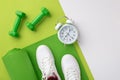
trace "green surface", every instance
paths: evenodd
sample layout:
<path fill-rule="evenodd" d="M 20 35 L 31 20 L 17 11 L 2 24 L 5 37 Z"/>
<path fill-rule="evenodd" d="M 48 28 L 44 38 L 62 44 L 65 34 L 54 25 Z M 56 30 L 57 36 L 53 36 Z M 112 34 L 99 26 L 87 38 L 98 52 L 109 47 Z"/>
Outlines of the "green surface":
<path fill-rule="evenodd" d="M 60 42 L 57 37 L 57 35 L 54 35 L 50 37 L 36 43 L 22 49 L 23 50 L 17 51 L 15 52 L 14 48 L 12 51 L 8 52 L 6 56 L 5 55 L 3 59 L 6 65 L 6 67 L 12 78 L 12 80 L 37 80 L 41 80 L 41 73 L 38 67 L 36 60 L 36 50 L 39 45 L 43 45 L 43 44 L 48 46 L 51 50 L 54 56 L 57 69 L 62 79 L 63 80 L 64 80 L 64 79 L 61 67 L 61 58 L 66 54 L 70 54 L 74 56 L 77 60 L 81 69 L 81 76 L 82 80 L 89 80 L 88 76 L 83 65 L 75 48 L 74 45 L 65 45 Z M 32 64 L 33 66 L 33 67 L 38 79 L 36 79 L 36 76 L 35 75 L 32 68 Z M 24 52 L 25 50 L 28 54 L 28 55 Z M 28 58 L 29 55 L 29 60 Z M 30 62 L 31 60 L 31 64 Z M 26 72 L 27 70 L 27 74 Z M 33 79 L 34 77 L 35 79 Z"/>
<path fill-rule="evenodd" d="M 10 78 L 4 64 L 3 65 L 2 57 L 10 50 L 14 48 L 22 48 L 26 46 L 36 42 L 52 35 L 56 33 L 56 30 L 54 29 L 56 22 L 56 21 L 59 17 L 64 16 L 64 13 L 60 5 L 58 0 L 0 0 L 0 32 L 0 64 L 0 80 L 10 80 Z M 41 8 L 44 7 L 46 7 L 49 11 L 51 14 L 51 16 L 50 17 L 46 17 L 40 24 L 37 24 L 36 29 L 34 32 L 27 28 L 26 23 L 27 22 L 32 21 L 35 17 L 36 16 L 41 12 Z M 18 37 L 20 38 L 16 38 L 9 36 L 8 32 L 13 28 L 14 22 L 16 17 L 15 12 L 17 11 L 22 11 L 27 14 L 26 15 L 25 19 L 23 20 L 18 31 L 20 36 Z M 50 4 L 53 3 L 55 4 Z"/>
<path fill-rule="evenodd" d="M 58 0 L 1 0 L 0 3 L 0 8 L 1 12 L 0 19 L 0 52 L 0 80 L 11 80 L 9 75 L 2 60 L 2 57 L 10 50 L 14 48 L 22 48 L 28 45 L 32 44 L 36 42 L 44 39 L 56 33 L 56 30 L 54 29 L 56 22 L 56 21 L 59 17 L 64 16 L 64 13 L 60 5 Z M 38 13 L 40 13 L 40 9 L 43 7 L 46 7 L 49 11 L 51 15 L 51 16 L 46 18 L 43 20 L 42 20 L 40 24 L 37 24 L 36 31 L 30 31 L 26 26 L 26 22 L 31 21 L 33 20 Z M 27 16 L 26 17 L 22 22 L 20 26 L 21 26 L 18 31 L 20 35 L 19 38 L 14 38 L 8 35 L 8 33 L 12 28 L 13 27 L 16 16 L 15 13 L 17 11 L 21 11 L 25 12 Z M 75 43 L 75 47 L 78 52 L 79 58 L 85 70 L 85 71 L 89 78 L 89 80 L 93 80 L 93 77 L 90 71 L 82 53 L 77 43 Z"/>

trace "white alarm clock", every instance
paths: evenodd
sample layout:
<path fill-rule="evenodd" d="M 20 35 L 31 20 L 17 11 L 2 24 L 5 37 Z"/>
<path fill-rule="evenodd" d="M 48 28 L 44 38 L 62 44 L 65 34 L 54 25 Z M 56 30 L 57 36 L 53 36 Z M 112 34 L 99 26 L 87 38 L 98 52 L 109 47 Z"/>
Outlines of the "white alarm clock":
<path fill-rule="evenodd" d="M 58 38 L 62 43 L 67 44 L 72 44 L 77 40 L 78 36 L 78 32 L 75 25 L 74 25 L 72 21 L 68 19 L 68 21 L 67 19 L 65 24 L 59 23 L 56 25 L 55 29 L 58 30 Z"/>

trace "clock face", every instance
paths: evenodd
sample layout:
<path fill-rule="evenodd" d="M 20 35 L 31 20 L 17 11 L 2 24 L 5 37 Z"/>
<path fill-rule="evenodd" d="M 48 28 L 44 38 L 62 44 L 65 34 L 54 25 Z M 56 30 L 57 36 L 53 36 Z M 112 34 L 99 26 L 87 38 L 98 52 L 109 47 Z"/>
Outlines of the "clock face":
<path fill-rule="evenodd" d="M 78 32 L 74 25 L 70 24 L 66 24 L 62 26 L 58 32 L 58 37 L 61 42 L 65 44 L 71 44 L 75 42 L 77 40 L 78 36 Z"/>

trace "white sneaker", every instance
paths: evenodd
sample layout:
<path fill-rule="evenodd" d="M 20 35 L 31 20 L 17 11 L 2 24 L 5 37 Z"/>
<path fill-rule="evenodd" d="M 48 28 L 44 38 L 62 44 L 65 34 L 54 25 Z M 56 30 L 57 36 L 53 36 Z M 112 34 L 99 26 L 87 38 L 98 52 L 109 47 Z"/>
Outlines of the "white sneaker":
<path fill-rule="evenodd" d="M 62 69 L 64 74 L 65 80 L 80 80 L 81 79 L 80 74 L 80 69 L 78 64 L 76 60 L 72 55 L 68 54 L 67 54 L 63 56 L 61 64 L 62 65 Z"/>
<path fill-rule="evenodd" d="M 36 56 L 38 65 L 42 73 L 42 77 L 43 75 L 42 80 L 61 80 L 56 69 L 54 59 L 52 53 L 49 48 L 45 45 L 42 45 L 38 47 L 36 51 Z"/>

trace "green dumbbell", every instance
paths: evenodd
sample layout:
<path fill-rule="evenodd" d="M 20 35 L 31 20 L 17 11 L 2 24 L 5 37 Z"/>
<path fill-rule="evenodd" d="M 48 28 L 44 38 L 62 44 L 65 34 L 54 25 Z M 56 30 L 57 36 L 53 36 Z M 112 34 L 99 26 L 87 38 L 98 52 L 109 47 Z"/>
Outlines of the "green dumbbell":
<path fill-rule="evenodd" d="M 9 35 L 14 37 L 18 37 L 19 35 L 19 33 L 17 32 L 21 21 L 24 16 L 25 18 L 25 13 L 21 12 L 22 11 L 17 11 L 16 13 L 17 17 L 14 25 L 12 31 L 9 32 Z"/>
<path fill-rule="evenodd" d="M 40 22 L 43 18 L 43 17 L 48 16 L 50 15 L 49 11 L 47 11 L 49 10 L 43 7 L 41 10 L 41 14 L 40 12 L 39 16 L 37 16 L 30 24 L 28 21 L 27 26 L 28 28 L 33 31 L 34 29 L 35 31 L 35 27 L 39 21 Z"/>

